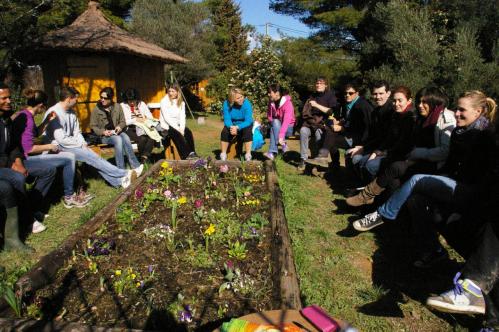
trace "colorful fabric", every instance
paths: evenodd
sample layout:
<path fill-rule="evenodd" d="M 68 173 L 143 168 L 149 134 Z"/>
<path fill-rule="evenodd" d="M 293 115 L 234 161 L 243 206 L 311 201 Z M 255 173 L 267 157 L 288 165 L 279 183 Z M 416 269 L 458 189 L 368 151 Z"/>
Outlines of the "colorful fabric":
<path fill-rule="evenodd" d="M 295 118 L 294 109 L 291 99 L 289 95 L 282 96 L 277 107 L 274 102 L 270 102 L 268 107 L 267 116 L 271 124 L 273 119 L 278 119 L 281 123 L 281 128 L 279 132 L 279 138 L 284 139 L 289 126 L 294 126 L 295 122 L 296 122 Z"/>
<path fill-rule="evenodd" d="M 296 326 L 292 324 L 287 323 L 283 324 L 281 329 L 273 325 L 262 325 L 254 323 L 251 323 L 247 321 L 239 319 L 231 319 L 230 322 L 223 323 L 221 330 L 223 332 L 281 332 L 279 331 L 286 332 L 299 332 L 302 330 Z"/>

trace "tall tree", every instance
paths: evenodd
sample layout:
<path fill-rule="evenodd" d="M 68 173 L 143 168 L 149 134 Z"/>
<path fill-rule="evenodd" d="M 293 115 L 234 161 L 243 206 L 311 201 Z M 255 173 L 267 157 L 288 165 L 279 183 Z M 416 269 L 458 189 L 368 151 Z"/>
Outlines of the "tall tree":
<path fill-rule="evenodd" d="M 204 4 L 183 0 L 137 0 L 132 8 L 131 15 L 130 30 L 142 37 L 164 48 L 172 51 L 188 59 L 188 64 L 177 64 L 170 66 L 175 72 L 178 80 L 183 83 L 190 83 L 199 81 L 212 73 L 213 69 L 212 59 L 215 51 L 211 41 L 212 31 L 208 20 L 210 13 Z"/>
<path fill-rule="evenodd" d="M 212 20 L 214 32 L 213 39 L 216 49 L 215 65 L 216 69 L 222 72 L 228 69 L 233 70 L 238 67 L 244 62 L 249 44 L 247 37 L 250 27 L 242 25 L 240 7 L 232 0 L 209 0 L 207 4 L 212 14 Z"/>

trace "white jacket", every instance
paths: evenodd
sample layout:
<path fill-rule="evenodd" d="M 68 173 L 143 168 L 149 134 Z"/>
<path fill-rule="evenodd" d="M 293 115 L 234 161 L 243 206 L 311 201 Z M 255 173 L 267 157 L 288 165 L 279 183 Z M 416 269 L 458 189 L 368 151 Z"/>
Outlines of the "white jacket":
<path fill-rule="evenodd" d="M 176 101 L 177 100 L 171 101 L 167 94 L 160 102 L 160 125 L 164 130 L 168 130 L 170 126 L 181 133 L 183 135 L 185 130 L 186 118 L 185 108 L 185 104 L 183 101 L 179 107 Z"/>
<path fill-rule="evenodd" d="M 45 112 L 44 119 L 53 112 L 56 112 L 57 118 L 50 122 L 45 131 L 46 141 L 60 146 L 66 148 L 80 148 L 87 144 L 86 143 L 81 133 L 79 121 L 75 112 L 71 109 L 66 111 L 62 106 L 61 103 L 57 103 Z"/>
<path fill-rule="evenodd" d="M 124 102 L 120 104 L 123 111 L 125 117 L 126 125 L 135 125 L 136 121 L 136 118 L 132 116 L 131 108 L 128 104 Z M 138 106 L 138 114 L 148 119 L 153 119 L 153 117 L 149 109 L 145 103 L 141 101 Z"/>

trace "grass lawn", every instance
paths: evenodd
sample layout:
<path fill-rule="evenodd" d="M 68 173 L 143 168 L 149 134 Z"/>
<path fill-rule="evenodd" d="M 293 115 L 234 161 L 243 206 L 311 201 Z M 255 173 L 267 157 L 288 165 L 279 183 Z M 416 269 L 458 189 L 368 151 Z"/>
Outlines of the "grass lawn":
<path fill-rule="evenodd" d="M 415 271 L 409 267 L 411 247 L 403 227 L 385 225 L 375 232 L 368 232 L 357 235 L 347 229 L 352 218 L 352 214 L 342 214 L 338 207 L 343 197 L 339 194 L 345 185 L 346 174 L 342 171 L 327 179 L 305 175 L 295 169 L 293 162 L 278 157 L 276 163 L 285 205 L 285 211 L 289 226 L 304 305 L 317 304 L 323 307 L 332 315 L 347 321 L 362 331 L 457 331 L 476 326 L 477 320 L 444 314 L 437 314 L 430 311 L 422 304 L 430 292 L 438 293 L 450 287 L 452 278 L 457 266 L 450 264 L 440 267 L 435 271 Z M 53 205 L 46 220 L 47 232 L 29 236 L 27 242 L 37 250 L 35 254 L 0 253 L 0 265 L 5 266 L 12 279 L 25 272 L 40 257 L 56 247 L 71 233 L 109 202 L 122 190 L 109 188 L 102 179 L 91 179 L 88 190 L 97 196 L 88 208 L 66 210 L 61 203 Z M 216 116 L 209 116 L 204 125 L 198 125 L 193 119 L 188 119 L 188 125 L 194 133 L 197 153 L 201 156 L 213 155 L 213 151 L 219 149 L 219 134 L 222 127 L 221 121 Z M 293 141 L 289 144 L 294 151 L 298 151 L 298 141 Z M 287 152 L 286 157 L 298 157 L 297 152 Z"/>

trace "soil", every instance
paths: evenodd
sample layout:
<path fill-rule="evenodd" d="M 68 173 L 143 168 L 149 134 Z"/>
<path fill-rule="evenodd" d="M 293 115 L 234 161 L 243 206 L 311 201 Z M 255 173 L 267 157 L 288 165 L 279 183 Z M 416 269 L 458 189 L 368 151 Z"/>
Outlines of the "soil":
<path fill-rule="evenodd" d="M 231 166 L 227 173 L 220 172 L 219 167 L 209 165 L 205 167 L 173 167 L 173 175 L 182 175 L 179 183 L 166 185 L 153 178 L 148 179 L 126 204 L 121 206 L 112 220 L 106 221 L 97 233 L 91 235 L 74 249 L 72 258 L 59 272 L 55 282 L 34 294 L 30 312 L 32 316 L 42 315 L 44 320 L 55 320 L 84 323 L 97 326 L 176 331 L 195 330 L 211 330 L 226 320 L 253 312 L 272 309 L 276 303 L 273 293 L 271 250 L 271 227 L 269 223 L 260 228 L 253 228 L 249 231 L 246 223 L 256 212 L 269 222 L 269 195 L 261 166 L 248 167 L 243 170 Z M 173 227 L 171 217 L 172 208 L 166 204 L 163 194 L 168 189 L 174 197 L 186 197 L 188 201 L 177 208 L 177 225 L 174 245 L 166 238 L 154 237 L 144 232 L 160 225 Z M 223 209 L 242 226 L 230 240 L 220 238 L 222 233 L 231 233 L 224 228 L 223 214 L 214 213 Z M 231 288 L 219 291 L 227 272 L 224 262 L 240 270 L 241 276 L 231 283 Z M 246 257 L 238 259 L 229 256 L 229 244 L 236 241 L 246 244 Z M 136 215 L 128 232 L 122 229 L 116 219 L 117 215 L 126 215 L 127 211 Z M 147 193 L 160 193 L 161 200 L 154 201 L 145 209 L 144 204 Z M 201 220 L 194 219 L 196 200 L 200 200 L 205 215 Z M 236 201 L 235 178 L 241 187 L 252 187 Z M 209 237 L 209 245 L 206 251 L 205 232 L 212 223 L 216 231 Z M 120 295 L 115 283 L 123 279 L 128 286 Z M 257 204 L 247 204 L 247 202 L 259 200 Z"/>

